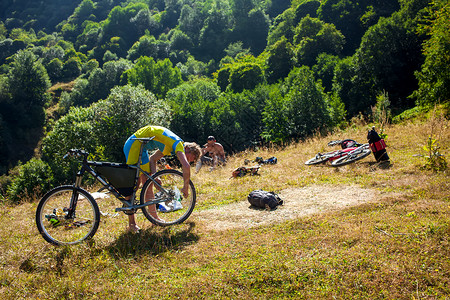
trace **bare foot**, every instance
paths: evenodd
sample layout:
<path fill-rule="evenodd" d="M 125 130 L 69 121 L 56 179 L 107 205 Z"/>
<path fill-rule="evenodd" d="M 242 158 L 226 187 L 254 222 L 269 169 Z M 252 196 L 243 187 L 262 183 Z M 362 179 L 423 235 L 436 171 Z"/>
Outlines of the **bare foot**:
<path fill-rule="evenodd" d="M 140 232 L 140 228 L 135 224 L 132 225 L 131 225 L 127 228 L 127 232 L 131 232 L 131 233 L 135 234 Z"/>

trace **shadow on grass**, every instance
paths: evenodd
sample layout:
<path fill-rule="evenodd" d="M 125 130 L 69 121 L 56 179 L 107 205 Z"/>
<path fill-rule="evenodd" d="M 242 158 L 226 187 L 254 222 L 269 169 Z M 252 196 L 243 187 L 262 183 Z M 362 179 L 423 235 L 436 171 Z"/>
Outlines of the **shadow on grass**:
<path fill-rule="evenodd" d="M 277 210 L 278 206 L 277 206 L 273 208 L 270 208 L 267 204 L 265 208 L 258 207 L 251 205 L 247 208 L 249 209 L 257 211 L 273 211 Z"/>
<path fill-rule="evenodd" d="M 192 231 L 195 227 L 195 222 L 187 222 L 182 224 L 165 227 L 159 227 L 153 226 L 145 230 L 141 230 L 139 234 L 129 233 L 125 233 L 112 243 L 105 248 L 109 252 L 118 258 L 122 258 L 131 256 L 148 255 L 148 254 L 155 255 L 169 251 L 182 249 L 184 247 L 199 241 L 199 236 Z"/>
<path fill-rule="evenodd" d="M 354 168 L 358 166 L 360 167 L 364 167 L 372 171 L 379 170 L 377 169 L 386 170 L 391 169 L 393 165 L 391 161 L 383 161 L 379 162 L 373 161 L 369 161 L 359 160 L 361 161 L 356 161 L 345 165 L 339 166 L 334 166 L 329 165 L 329 167 L 333 167 L 334 169 L 338 171 L 342 168 Z"/>
<path fill-rule="evenodd" d="M 392 164 L 390 160 L 387 161 L 374 162 L 370 162 L 369 164 L 370 168 L 370 171 L 374 171 L 378 169 L 387 170 L 392 168 Z"/>

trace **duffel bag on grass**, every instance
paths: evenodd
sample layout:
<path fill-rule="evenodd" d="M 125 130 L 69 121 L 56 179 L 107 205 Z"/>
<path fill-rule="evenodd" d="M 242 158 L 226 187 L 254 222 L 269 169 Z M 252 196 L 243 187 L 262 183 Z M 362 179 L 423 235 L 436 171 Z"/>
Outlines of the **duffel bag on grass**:
<path fill-rule="evenodd" d="M 257 207 L 267 209 L 265 208 L 273 209 L 277 207 L 278 205 L 282 205 L 283 204 L 283 200 L 276 194 L 272 192 L 269 192 L 261 190 L 253 190 L 248 196 L 248 200 L 251 205 Z"/>

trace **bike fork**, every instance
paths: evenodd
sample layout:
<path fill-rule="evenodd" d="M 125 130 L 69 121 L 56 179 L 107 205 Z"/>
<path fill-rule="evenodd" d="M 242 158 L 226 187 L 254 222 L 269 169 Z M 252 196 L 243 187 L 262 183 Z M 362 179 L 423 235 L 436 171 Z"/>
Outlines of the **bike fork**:
<path fill-rule="evenodd" d="M 75 218 L 75 213 L 78 200 L 79 194 L 77 190 L 80 187 L 82 179 L 82 174 L 80 173 L 78 173 L 73 187 L 74 187 L 71 197 L 70 201 L 70 205 L 68 209 L 68 212 L 66 217 L 67 219 L 71 219 Z"/>

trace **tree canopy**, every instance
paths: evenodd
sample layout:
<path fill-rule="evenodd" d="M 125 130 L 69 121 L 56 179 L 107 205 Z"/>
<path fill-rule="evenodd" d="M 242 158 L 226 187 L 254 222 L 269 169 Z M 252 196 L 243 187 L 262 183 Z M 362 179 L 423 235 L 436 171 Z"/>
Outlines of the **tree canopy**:
<path fill-rule="evenodd" d="M 39 175 L 48 168 L 37 160 L 30 160 L 34 155 L 56 170 L 52 180 L 62 180 L 66 171 L 59 169 L 55 153 L 61 150 L 57 140 L 67 140 L 68 145 L 76 141 L 76 134 L 82 134 L 86 142 L 81 145 L 102 158 L 121 159 L 120 139 L 129 133 L 130 128 L 150 122 L 171 126 L 183 138 L 201 142 L 209 135 L 215 135 L 228 151 L 239 151 L 254 143 L 283 143 L 304 138 L 318 131 L 327 131 L 359 114 L 369 118 L 379 95 L 389 95 L 389 107 L 394 114 L 417 105 L 425 106 L 449 101 L 449 4 L 443 0 L 323 0 L 274 1 L 260 0 L 157 0 L 147 1 L 83 0 L 75 1 L 45 0 L 41 1 L 7 0 L 0 3 L 0 120 L 1 172 L 6 173 L 20 161 L 30 162 L 21 174 L 27 178 L 34 167 Z M 145 115 L 149 106 L 156 110 L 155 119 Z M 144 110 L 140 112 L 136 109 L 140 104 Z"/>

